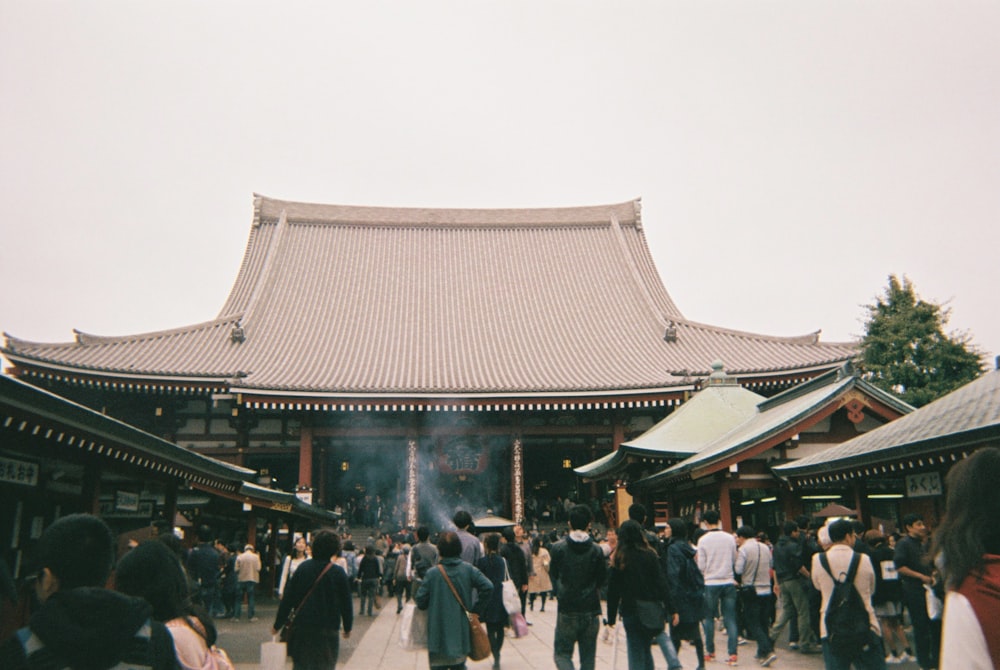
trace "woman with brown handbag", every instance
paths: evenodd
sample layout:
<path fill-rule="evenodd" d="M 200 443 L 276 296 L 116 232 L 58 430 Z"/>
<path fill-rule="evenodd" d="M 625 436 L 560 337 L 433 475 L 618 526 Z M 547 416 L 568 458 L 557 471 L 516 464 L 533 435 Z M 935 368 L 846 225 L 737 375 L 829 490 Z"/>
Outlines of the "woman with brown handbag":
<path fill-rule="evenodd" d="M 473 592 L 481 600 L 489 599 L 494 585 L 478 569 L 460 559 L 462 546 L 459 537 L 453 531 L 440 534 L 437 546 L 440 556 L 440 563 L 428 571 L 415 596 L 417 607 L 428 611 L 428 645 L 429 663 L 431 670 L 465 670 L 465 663 L 472 650 L 469 610 L 474 607 Z"/>

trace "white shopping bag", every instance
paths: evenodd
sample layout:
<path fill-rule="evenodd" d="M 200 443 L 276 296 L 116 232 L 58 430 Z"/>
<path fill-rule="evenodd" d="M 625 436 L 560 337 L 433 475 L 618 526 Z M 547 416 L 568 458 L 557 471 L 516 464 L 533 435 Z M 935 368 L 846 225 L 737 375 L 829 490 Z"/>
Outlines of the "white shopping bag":
<path fill-rule="evenodd" d="M 427 648 L 427 612 L 416 607 L 415 603 L 411 602 L 404 606 L 400 622 L 400 636 L 399 643 L 402 648 L 411 651 Z"/>
<path fill-rule="evenodd" d="M 272 641 L 261 643 L 261 655 L 260 670 L 285 670 L 287 653 L 287 648 L 286 643 L 279 641 L 277 636 L 273 636 Z"/>

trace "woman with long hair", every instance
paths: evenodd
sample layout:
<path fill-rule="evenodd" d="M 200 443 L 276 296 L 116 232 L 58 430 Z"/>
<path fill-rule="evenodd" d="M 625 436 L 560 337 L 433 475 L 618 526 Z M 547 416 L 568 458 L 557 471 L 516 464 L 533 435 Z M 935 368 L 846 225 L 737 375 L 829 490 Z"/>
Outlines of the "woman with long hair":
<path fill-rule="evenodd" d="M 536 596 L 541 596 L 541 612 L 545 612 L 545 605 L 548 594 L 552 589 L 552 583 L 549 574 L 549 567 L 551 560 L 548 550 L 543 546 L 541 537 L 537 536 L 531 541 L 533 571 L 529 576 L 528 587 L 530 608 L 533 612 Z"/>
<path fill-rule="evenodd" d="M 202 670 L 209 662 L 210 648 L 216 643 L 217 633 L 213 620 L 204 609 L 192 603 L 186 574 L 177 556 L 162 542 L 148 541 L 140 544 L 122 557 L 118 564 L 115 576 L 116 591 L 145 599 L 152 607 L 152 615 L 155 620 L 164 623 L 173 638 L 176 655 L 182 670 Z"/>
<path fill-rule="evenodd" d="M 667 583 L 660 569 L 657 553 L 648 544 L 642 527 L 636 521 L 628 520 L 623 523 L 617 533 L 617 544 L 610 568 L 607 604 L 608 624 L 614 626 L 619 608 L 625 630 L 629 670 L 654 670 L 651 646 L 653 639 L 663 631 L 662 621 L 658 628 L 651 627 L 648 619 L 644 622 L 640 610 L 662 608 L 662 617 L 676 623 L 677 619 L 670 607 Z"/>
<path fill-rule="evenodd" d="M 1000 448 L 982 448 L 954 466 L 947 475 L 945 483 L 947 492 L 945 517 L 935 535 L 932 552 L 942 570 L 947 590 L 943 619 L 940 670 L 987 670 L 1000 667 L 1000 489 Z"/>
<path fill-rule="evenodd" d="M 304 536 L 300 536 L 294 542 L 291 553 L 284 558 L 278 590 L 278 594 L 279 600 L 283 595 L 286 585 L 296 570 L 304 561 L 308 559 L 307 550 L 307 543 Z"/>
<path fill-rule="evenodd" d="M 487 533 L 483 539 L 485 550 L 485 555 L 477 561 L 476 566 L 493 585 L 493 591 L 489 598 L 477 603 L 477 610 L 486 626 L 494 661 L 493 665 L 494 669 L 500 668 L 500 652 L 504 639 L 504 629 L 509 623 L 508 615 L 503 603 L 502 592 L 502 585 L 507 571 L 505 560 L 499 555 L 500 543 L 500 535 L 496 533 Z"/>

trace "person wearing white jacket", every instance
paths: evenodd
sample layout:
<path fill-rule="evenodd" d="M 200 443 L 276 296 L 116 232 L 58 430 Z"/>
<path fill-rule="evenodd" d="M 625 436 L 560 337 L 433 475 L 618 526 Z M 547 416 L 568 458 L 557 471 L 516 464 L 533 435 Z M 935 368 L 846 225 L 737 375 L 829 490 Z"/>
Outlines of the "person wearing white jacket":
<path fill-rule="evenodd" d="M 735 566 L 737 555 L 737 548 L 734 536 L 722 530 L 718 511 L 708 510 L 702 517 L 708 531 L 699 538 L 696 551 L 696 561 L 704 576 L 706 600 L 706 611 L 704 625 L 706 650 L 704 662 L 715 661 L 714 616 L 721 602 L 722 619 L 728 636 L 726 663 L 732 666 L 737 664 L 738 631 L 736 613 L 737 593 L 735 575 Z"/>

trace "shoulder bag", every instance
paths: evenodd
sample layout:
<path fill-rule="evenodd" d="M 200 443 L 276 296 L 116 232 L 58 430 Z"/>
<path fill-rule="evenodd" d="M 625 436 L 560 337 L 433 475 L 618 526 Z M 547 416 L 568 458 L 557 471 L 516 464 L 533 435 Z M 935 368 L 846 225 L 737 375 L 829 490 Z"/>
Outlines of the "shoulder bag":
<path fill-rule="evenodd" d="M 502 585 L 502 599 L 504 607 L 508 615 L 519 614 L 521 611 L 521 602 L 515 585 L 509 573 L 506 559 L 501 557 L 504 563 L 505 576 Z"/>
<path fill-rule="evenodd" d="M 440 573 L 445 580 L 462 609 L 466 615 L 469 623 L 471 645 L 471 649 L 469 653 L 469 658 L 474 661 L 482 660 L 488 657 L 492 653 L 487 633 L 479 619 L 478 615 L 474 612 L 469 611 L 465 606 L 462 600 L 446 572 L 443 565 L 439 565 L 438 568 Z"/>
<path fill-rule="evenodd" d="M 286 622 L 282 628 L 280 635 L 280 640 L 287 643 L 291 639 L 295 620 L 297 613 L 303 606 L 327 572 L 333 565 L 334 565 L 331 561 L 322 571 L 298 605 L 289 611 Z"/>

